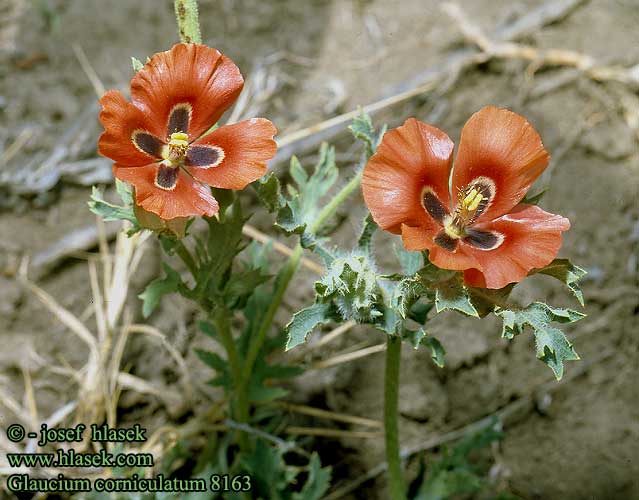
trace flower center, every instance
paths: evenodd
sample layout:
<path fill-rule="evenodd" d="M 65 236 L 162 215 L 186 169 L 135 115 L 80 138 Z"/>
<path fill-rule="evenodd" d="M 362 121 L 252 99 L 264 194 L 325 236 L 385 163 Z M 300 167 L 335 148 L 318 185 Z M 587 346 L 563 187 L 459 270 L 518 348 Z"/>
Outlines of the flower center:
<path fill-rule="evenodd" d="M 180 166 L 184 162 L 189 144 L 188 141 L 188 135 L 182 132 L 175 132 L 170 135 L 170 139 L 167 147 L 161 156 L 170 163 L 174 167 Z"/>
<path fill-rule="evenodd" d="M 457 208 L 452 216 L 447 216 L 444 220 L 444 229 L 447 235 L 454 239 L 460 239 L 466 235 L 466 227 L 471 224 L 484 209 L 488 201 L 488 197 L 484 187 L 480 185 L 473 185 L 459 191 L 459 200 Z"/>

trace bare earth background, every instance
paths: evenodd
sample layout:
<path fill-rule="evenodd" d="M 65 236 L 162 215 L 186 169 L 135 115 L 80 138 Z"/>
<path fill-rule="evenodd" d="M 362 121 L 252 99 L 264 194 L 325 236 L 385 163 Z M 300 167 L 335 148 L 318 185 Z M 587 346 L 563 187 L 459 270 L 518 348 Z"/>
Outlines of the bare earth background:
<path fill-rule="evenodd" d="M 504 440 L 493 451 L 493 478 L 526 499 L 639 499 L 639 310 L 637 287 L 639 240 L 639 84 L 598 81 L 568 68 L 544 68 L 534 73 L 524 60 L 498 59 L 451 73 L 426 94 L 387 109 L 375 119 L 397 127 L 408 115 L 432 122 L 458 140 L 462 124 L 475 111 L 487 104 L 508 107 L 526 116 L 539 130 L 554 160 L 537 187 L 551 186 L 542 203 L 545 209 L 568 216 L 573 224 L 560 253 L 590 271 L 584 282 L 587 318 L 567 330 L 583 360 L 567 364 L 565 382 L 556 385 L 549 369 L 535 358 L 532 334 L 523 335 L 511 343 L 500 339 L 500 323 L 442 315 L 430 327 L 448 351 L 445 369 L 434 368 L 427 354 L 405 348 L 400 405 L 402 445 L 411 446 L 519 403 L 506 421 Z M 171 2 L 164 0 L 0 0 L 0 377 L 0 386 L 19 401 L 24 401 L 24 372 L 32 378 L 39 415 L 49 415 L 72 384 L 50 371 L 49 366 L 83 363 L 87 351 L 12 277 L 22 255 L 36 256 L 71 231 L 96 224 L 86 205 L 92 182 L 109 181 L 109 162 L 94 159 L 98 133 L 95 85 L 125 89 L 132 74 L 130 55 L 142 60 L 177 41 Z M 425 70 L 442 68 L 453 52 L 472 46 L 436 0 L 346 0 L 320 1 L 200 0 L 204 42 L 229 54 L 252 83 L 254 112 L 271 118 L 284 135 L 389 95 Z M 592 57 L 600 64 L 630 67 L 639 63 L 639 3 L 635 0 L 592 0 L 578 3 L 565 17 L 517 41 L 541 48 L 570 49 Z M 193 348 L 207 343 L 194 327 L 194 312 L 176 297 L 163 302 L 162 311 L 151 319 L 186 359 L 199 395 L 194 410 L 172 400 L 124 393 L 120 410 L 120 424 L 142 422 L 151 429 L 184 418 L 217 395 L 203 384 L 209 374 L 193 354 Z M 381 418 L 382 354 L 376 354 L 348 364 L 305 374 L 293 389 L 294 401 L 361 416 Z M 31 277 L 78 316 L 91 304 L 86 262 L 72 256 L 45 270 L 34 268 Z M 340 483 L 361 475 L 382 460 L 382 438 L 315 441 L 325 463 L 334 464 L 334 478 Z M 458 4 L 468 19 L 489 33 L 542 5 L 543 1 L 460 0 Z M 177 378 L 170 359 L 158 359 L 158 350 L 142 339 L 128 346 L 124 361 L 130 372 L 169 391 Z M 576 306 L 565 290 L 546 279 L 534 278 L 517 292 L 521 301 L 546 298 L 552 304 Z M 140 320 L 139 290 L 160 272 L 158 249 L 148 251 L 135 277 L 128 308 Z M 330 358 L 331 353 L 383 342 L 382 333 L 356 327 L 315 357 Z M 365 211 L 359 195 L 345 208 L 339 239 L 350 242 Z M 301 273 L 286 303 L 291 310 L 309 302 L 313 274 Z M 382 478 L 365 483 L 349 499 L 384 498 Z M 355 158 L 345 142 L 338 155 L 346 173 Z M 392 255 L 390 235 L 376 235 L 381 255 Z M 98 79 L 92 83 L 80 63 L 83 53 Z M 14 418 L 0 400 L 0 428 Z M 252 223 L 269 232 L 269 220 L 263 216 Z"/>

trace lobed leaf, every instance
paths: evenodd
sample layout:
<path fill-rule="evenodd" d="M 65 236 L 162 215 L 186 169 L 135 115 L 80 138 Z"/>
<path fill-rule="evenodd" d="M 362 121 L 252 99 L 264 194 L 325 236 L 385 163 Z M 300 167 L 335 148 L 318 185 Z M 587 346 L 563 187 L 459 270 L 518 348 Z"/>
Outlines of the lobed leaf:
<path fill-rule="evenodd" d="M 260 201 L 267 209 L 271 213 L 279 211 L 285 204 L 285 200 L 281 192 L 281 186 L 278 177 L 271 171 L 267 176 L 253 183 L 252 185 L 256 192 Z"/>
<path fill-rule="evenodd" d="M 455 310 L 470 316 L 480 317 L 472 302 L 467 288 L 463 283 L 459 273 L 455 273 L 449 280 L 437 282 L 435 285 L 435 306 L 438 313 L 448 309 Z"/>
<path fill-rule="evenodd" d="M 579 356 L 574 350 L 572 345 L 561 330 L 551 326 L 551 322 L 571 323 L 582 319 L 585 315 L 577 311 L 561 308 L 555 308 L 541 302 L 535 302 L 519 310 L 497 308 L 494 313 L 502 318 L 503 324 L 502 337 L 511 338 L 523 332 L 525 326 L 530 326 L 534 330 L 537 357 L 546 363 L 552 370 L 558 380 L 562 378 L 564 369 L 563 361 L 578 360 Z"/>
<path fill-rule="evenodd" d="M 543 268 L 534 270 L 531 274 L 538 273 L 549 275 L 557 279 L 566 285 L 576 297 L 580 305 L 584 306 L 584 301 L 583 294 L 579 286 L 578 281 L 586 275 L 587 271 L 571 263 L 569 259 L 555 259 L 555 260 Z"/>
<path fill-rule="evenodd" d="M 433 362 L 439 367 L 442 368 L 446 362 L 444 360 L 446 352 L 441 343 L 435 338 L 431 336 L 423 329 L 413 331 L 406 328 L 402 334 L 402 341 L 407 340 L 416 350 L 422 346 L 427 347 L 430 351 Z"/>
<path fill-rule="evenodd" d="M 163 296 L 172 293 L 180 291 L 186 287 L 182 281 L 178 272 L 165 263 L 163 266 L 166 276 L 162 278 L 158 278 L 151 282 L 138 297 L 143 300 L 143 307 L 142 312 L 144 318 L 148 318 L 158 305 Z"/>
<path fill-rule="evenodd" d="M 286 327 L 286 331 L 288 336 L 286 347 L 287 351 L 300 344 L 304 343 L 309 333 L 319 326 L 328 323 L 332 318 L 332 308 L 330 303 L 316 303 L 311 306 L 301 310 L 294 315 L 291 321 Z"/>
<path fill-rule="evenodd" d="M 317 453 L 313 452 L 309 461 L 308 472 L 308 476 L 301 491 L 293 494 L 292 500 L 321 500 L 330 487 L 331 472 L 331 468 L 329 467 L 322 468 L 319 456 Z"/>
<path fill-rule="evenodd" d="M 276 224 L 288 233 L 306 234 L 322 209 L 321 200 L 332 188 L 338 177 L 338 171 L 335 161 L 335 149 L 324 143 L 320 149 L 320 157 L 314 168 L 313 173 L 309 175 L 302 166 L 296 157 L 291 157 L 290 171 L 296 186 L 288 185 L 289 199 L 283 198 L 283 204 L 279 210 Z M 276 189 L 271 185 L 270 192 Z"/>

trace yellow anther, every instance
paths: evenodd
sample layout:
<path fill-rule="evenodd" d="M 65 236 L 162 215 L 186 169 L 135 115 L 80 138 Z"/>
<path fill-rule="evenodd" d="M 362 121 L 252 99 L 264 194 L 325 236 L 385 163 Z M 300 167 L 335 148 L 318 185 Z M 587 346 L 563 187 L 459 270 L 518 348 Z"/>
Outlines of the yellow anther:
<path fill-rule="evenodd" d="M 481 193 L 477 192 L 473 198 L 467 205 L 468 210 L 471 211 L 475 211 L 478 207 L 484 198 Z M 473 192 L 475 191 L 474 189 Z"/>
<path fill-rule="evenodd" d="M 171 133 L 169 144 L 171 146 L 188 146 L 188 135 L 182 132 Z"/>
<path fill-rule="evenodd" d="M 470 192 L 466 195 L 462 201 L 462 204 L 467 207 L 473 200 L 477 194 L 479 192 L 474 188 L 472 188 Z"/>

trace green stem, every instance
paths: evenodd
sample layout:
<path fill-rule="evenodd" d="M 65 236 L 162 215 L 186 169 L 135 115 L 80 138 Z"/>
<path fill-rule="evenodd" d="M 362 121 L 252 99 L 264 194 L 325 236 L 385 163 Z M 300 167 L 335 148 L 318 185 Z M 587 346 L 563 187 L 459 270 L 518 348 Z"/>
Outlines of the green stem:
<path fill-rule="evenodd" d="M 273 297 L 256 335 L 252 340 L 247 357 L 244 364 L 243 375 L 244 382 L 248 382 L 256 358 L 265 340 L 276 313 L 280 306 L 289 284 L 297 271 L 303 253 L 303 249 L 299 243 L 289 258 L 277 282 Z M 322 226 L 336 211 L 341 203 L 355 190 L 359 187 L 361 181 L 362 171 L 360 170 L 333 198 L 323 209 L 310 227 L 310 231 L 314 233 L 319 230 Z"/>
<path fill-rule="evenodd" d="M 202 42 L 199 24 L 197 0 L 174 0 L 174 5 L 176 18 L 179 30 L 180 40 L 184 43 L 190 43 L 201 44 Z"/>
<path fill-rule="evenodd" d="M 361 180 L 363 170 L 361 168 L 356 174 L 333 198 L 320 212 L 317 218 L 310 228 L 310 232 L 315 232 L 320 229 L 323 224 L 335 213 L 340 204 L 344 202 L 347 197 L 355 190 L 359 187 Z"/>
<path fill-rule="evenodd" d="M 405 500 L 405 492 L 400 459 L 398 429 L 398 409 L 399 387 L 399 377 L 401 357 L 401 341 L 399 337 L 389 335 L 387 342 L 384 391 L 384 419 L 386 458 L 388 466 L 388 487 L 391 500 Z"/>
<path fill-rule="evenodd" d="M 194 278 L 197 278 L 197 266 L 195 261 L 193 257 L 188 249 L 180 239 L 175 246 L 175 250 L 177 254 L 181 259 L 190 271 Z"/>
<path fill-rule="evenodd" d="M 287 289 L 299 266 L 303 252 L 302 246 L 298 243 L 278 277 L 272 299 L 255 336 L 250 343 L 249 350 L 243 364 L 240 382 L 236 387 L 243 404 L 246 404 L 246 408 L 242 407 L 242 414 L 237 416 L 237 420 L 242 423 L 247 423 L 249 415 L 247 390 L 254 364 L 272 325 L 276 314 L 281 304 Z M 361 179 L 361 170 L 339 191 L 320 213 L 309 229 L 313 232 L 317 231 L 335 212 L 339 206 L 353 191 L 359 187 Z"/>
<path fill-rule="evenodd" d="M 235 420 L 248 421 L 248 401 L 246 391 L 238 390 L 240 385 L 241 375 L 241 365 L 240 358 L 237 351 L 235 341 L 232 335 L 230 322 L 231 312 L 218 306 L 211 314 L 211 319 L 215 326 L 222 344 L 225 349 L 233 378 L 236 384 L 235 391 L 236 402 L 234 414 Z M 238 438 L 241 449 L 247 449 L 248 443 L 246 434 L 242 432 L 238 432 Z"/>
<path fill-rule="evenodd" d="M 247 383 L 250 378 L 253 366 L 259 352 L 266 338 L 267 333 L 273 322 L 276 313 L 282 301 L 288 286 L 297 271 L 303 252 L 302 246 L 298 244 L 282 270 L 276 282 L 274 293 L 268 308 L 262 320 L 258 331 L 251 343 L 244 363 L 242 377 L 243 382 Z"/>

